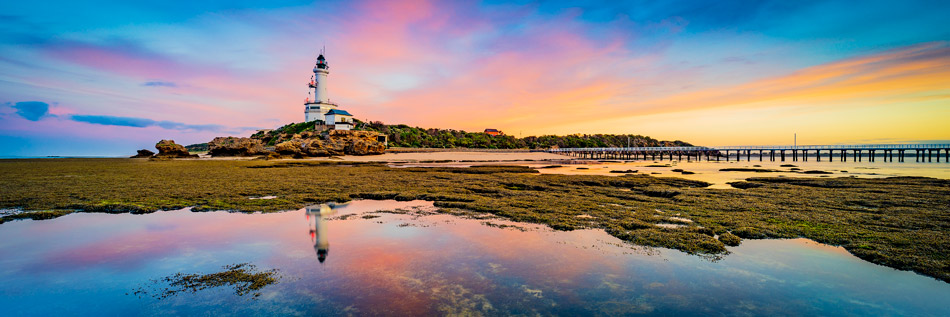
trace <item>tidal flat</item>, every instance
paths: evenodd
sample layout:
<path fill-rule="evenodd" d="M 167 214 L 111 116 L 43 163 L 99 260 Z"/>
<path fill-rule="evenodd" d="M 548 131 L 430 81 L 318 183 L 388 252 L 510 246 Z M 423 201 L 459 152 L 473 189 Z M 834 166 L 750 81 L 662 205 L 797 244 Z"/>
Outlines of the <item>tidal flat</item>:
<path fill-rule="evenodd" d="M 500 166 L 391 168 L 379 163 L 300 161 L 240 161 L 204 160 L 160 161 L 120 159 L 39 159 L 0 161 L 0 208 L 24 211 L 5 214 L 1 221 L 20 219 L 49 219 L 75 212 L 143 213 L 192 207 L 193 211 L 277 212 L 325 202 L 344 202 L 356 199 L 430 200 L 442 213 L 489 213 L 512 221 L 542 224 L 556 230 L 602 229 L 616 238 L 639 245 L 670 248 L 701 256 L 719 257 L 728 253 L 726 245 L 742 244 L 744 239 L 803 238 L 842 247 L 859 258 L 893 268 L 912 271 L 950 283 L 950 180 L 919 177 L 900 177 L 865 179 L 838 177 L 821 178 L 761 177 L 748 178 L 745 182 L 762 186 L 735 186 L 742 189 L 712 189 L 703 181 L 635 174 L 621 176 L 540 174 L 536 169 L 520 166 Z"/>

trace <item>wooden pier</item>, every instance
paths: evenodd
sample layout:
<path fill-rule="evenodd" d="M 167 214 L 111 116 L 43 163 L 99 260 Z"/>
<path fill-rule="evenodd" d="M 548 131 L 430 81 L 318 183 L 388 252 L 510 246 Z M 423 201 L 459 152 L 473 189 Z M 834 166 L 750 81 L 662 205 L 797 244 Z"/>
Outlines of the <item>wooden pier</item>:
<path fill-rule="evenodd" d="M 598 148 L 557 148 L 548 150 L 548 152 L 567 155 L 580 158 L 595 159 L 644 160 L 684 160 L 694 160 L 719 161 L 742 160 L 751 161 L 756 158 L 760 161 L 768 160 L 773 161 L 807 161 L 812 158 L 819 162 L 825 159 L 832 161 L 837 157 L 842 163 L 850 159 L 855 162 L 863 161 L 874 162 L 878 159 L 893 162 L 896 158 L 900 163 L 911 157 L 917 162 L 941 162 L 941 153 L 945 162 L 950 162 L 950 144 L 874 144 L 872 145 L 820 145 L 798 146 L 732 146 L 710 147 L 620 147 Z"/>

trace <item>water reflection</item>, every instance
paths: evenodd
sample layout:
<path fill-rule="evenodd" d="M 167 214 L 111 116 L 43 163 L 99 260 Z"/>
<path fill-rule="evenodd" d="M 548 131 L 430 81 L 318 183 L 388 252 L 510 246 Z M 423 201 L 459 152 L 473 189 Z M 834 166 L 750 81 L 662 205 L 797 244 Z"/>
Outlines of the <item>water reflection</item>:
<path fill-rule="evenodd" d="M 742 314 L 753 315 L 945 315 L 945 299 L 950 297 L 950 284 L 922 276 L 874 265 L 856 258 L 839 248 L 801 240 L 746 240 L 721 261 L 714 262 L 666 248 L 646 255 L 599 230 L 554 231 L 545 227 L 494 220 L 470 219 L 413 210 L 432 208 L 431 202 L 355 201 L 348 204 L 327 204 L 283 213 L 243 214 L 220 212 L 197 213 L 181 210 L 142 215 L 75 214 L 51 220 L 10 222 L 0 226 L 0 302 L 4 316 L 69 314 L 74 315 L 212 314 L 219 315 L 617 315 L 633 314 L 692 315 Z M 249 262 L 263 269 L 279 269 L 284 278 L 279 284 L 266 287 L 258 300 L 237 297 L 228 289 L 199 291 L 164 301 L 125 294 L 151 280 L 180 272 L 213 273 L 224 265 Z M 325 263 L 331 238 L 335 247 L 334 262 Z M 322 264 L 314 271 L 314 252 Z M 299 235 L 307 226 L 309 242 Z M 525 231 L 501 225 L 519 225 Z M 326 230 L 330 221 L 335 230 Z"/>
<path fill-rule="evenodd" d="M 327 217 L 335 214 L 337 209 L 347 205 L 348 203 L 339 204 L 335 203 L 330 203 L 313 206 L 309 206 L 305 208 L 305 213 L 308 221 L 310 238 L 314 244 L 314 248 L 319 262 L 324 263 L 328 255 L 329 244 L 328 240 L 329 234 L 327 228 Z"/>

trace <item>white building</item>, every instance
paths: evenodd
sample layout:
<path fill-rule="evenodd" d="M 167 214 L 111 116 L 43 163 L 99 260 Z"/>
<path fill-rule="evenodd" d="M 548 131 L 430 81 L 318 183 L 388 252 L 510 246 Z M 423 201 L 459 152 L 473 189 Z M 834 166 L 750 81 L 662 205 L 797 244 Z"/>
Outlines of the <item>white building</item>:
<path fill-rule="evenodd" d="M 336 130 L 350 130 L 353 126 L 353 119 L 351 114 L 344 110 L 337 109 L 333 109 L 326 113 L 325 118 L 325 124 L 331 126 Z"/>
<path fill-rule="evenodd" d="M 318 120 L 326 122 L 326 114 L 330 111 L 335 109 L 339 106 L 329 102 L 327 90 L 327 77 L 329 73 L 329 67 L 323 54 L 323 50 L 319 56 L 313 69 L 313 75 L 309 84 L 309 96 L 305 102 L 305 122 L 309 122 Z"/>
<path fill-rule="evenodd" d="M 324 55 L 322 49 L 320 54 L 313 69 L 313 75 L 309 84 L 310 91 L 309 93 L 313 98 L 308 97 L 305 103 L 305 122 L 322 121 L 322 125 L 318 123 L 316 128 L 320 131 L 327 129 L 344 130 L 351 130 L 354 125 L 354 120 L 352 115 L 348 112 L 341 109 L 337 109 L 338 105 L 329 102 L 327 90 L 327 79 L 329 72 L 329 67 Z"/>

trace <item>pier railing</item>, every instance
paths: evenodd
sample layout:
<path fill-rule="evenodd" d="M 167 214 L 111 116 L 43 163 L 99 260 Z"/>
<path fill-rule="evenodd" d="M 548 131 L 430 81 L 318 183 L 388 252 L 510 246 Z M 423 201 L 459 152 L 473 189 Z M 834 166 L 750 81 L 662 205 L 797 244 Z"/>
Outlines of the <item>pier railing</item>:
<path fill-rule="evenodd" d="M 869 161 L 873 162 L 879 156 L 883 156 L 885 161 L 893 160 L 895 151 L 900 161 L 904 161 L 905 151 L 913 151 L 918 162 L 926 161 L 931 162 L 935 153 L 938 163 L 942 152 L 944 152 L 945 161 L 950 162 L 950 144 L 862 144 L 860 145 L 803 145 L 745 146 L 716 146 L 712 147 L 690 146 L 666 147 L 602 147 L 580 148 L 556 148 L 548 150 L 550 152 L 585 158 L 642 159 L 656 159 L 657 155 L 661 160 L 668 156 L 672 161 L 673 157 L 701 160 L 705 156 L 707 160 L 719 160 L 724 158 L 728 161 L 733 154 L 738 161 L 744 156 L 749 161 L 755 152 L 761 162 L 767 154 L 770 160 L 775 161 L 777 156 L 784 162 L 786 158 L 786 154 L 790 154 L 792 160 L 797 161 L 800 155 L 806 162 L 809 156 L 813 156 L 820 162 L 824 151 L 830 161 L 837 150 L 840 161 L 845 161 L 850 156 L 856 161 L 860 161 L 862 156 L 866 154 Z"/>
<path fill-rule="evenodd" d="M 917 150 L 950 149 L 950 144 L 871 144 L 867 145 L 804 145 L 800 146 L 790 145 L 768 146 L 724 146 L 702 147 L 697 146 L 685 147 L 602 147 L 580 148 L 560 148 L 548 150 L 550 152 L 575 152 L 580 151 L 584 152 L 613 151 L 698 151 L 737 150 L 797 150 L 804 151 L 808 150 L 812 151 L 817 150 Z"/>

